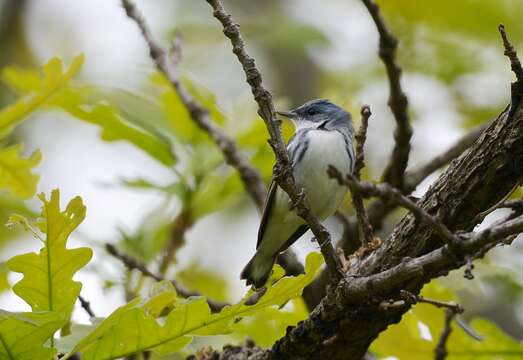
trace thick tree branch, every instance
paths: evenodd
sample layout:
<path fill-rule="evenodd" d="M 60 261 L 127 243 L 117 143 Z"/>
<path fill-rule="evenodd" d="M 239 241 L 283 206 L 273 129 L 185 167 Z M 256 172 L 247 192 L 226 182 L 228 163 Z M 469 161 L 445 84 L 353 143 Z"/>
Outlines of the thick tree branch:
<path fill-rule="evenodd" d="M 147 26 L 143 17 L 131 0 L 121 0 L 128 17 L 137 23 L 148 46 L 150 55 L 158 71 L 166 77 L 177 93 L 180 99 L 188 111 L 193 121 L 204 131 L 209 135 L 222 152 L 227 163 L 236 169 L 239 173 L 246 190 L 260 209 L 262 208 L 265 200 L 266 188 L 259 172 L 251 165 L 234 140 L 225 134 L 220 128 L 216 126 L 212 120 L 208 109 L 206 108 L 193 97 L 181 82 L 175 68 L 170 62 L 168 57 L 165 52 L 154 40 Z"/>
<path fill-rule="evenodd" d="M 276 117 L 276 112 L 272 100 L 271 94 L 263 87 L 261 74 L 255 65 L 255 61 L 246 51 L 244 42 L 239 31 L 239 25 L 233 22 L 232 17 L 225 10 L 220 0 L 205 0 L 213 7 L 213 14 L 223 27 L 223 32 L 230 41 L 233 47 L 233 52 L 237 57 L 245 73 L 247 82 L 250 86 L 255 100 L 259 107 L 258 112 L 266 124 L 270 137 L 269 141 L 276 156 L 276 164 L 274 168 L 274 180 L 289 196 L 298 215 L 304 219 L 320 245 L 321 250 L 332 278 L 338 280 L 341 276 L 339 261 L 331 242 L 330 234 L 311 211 L 307 202 L 306 195 L 302 189 L 298 189 L 295 183 L 292 170 L 292 164 L 289 158 L 284 140 L 281 133 L 280 124 Z"/>
<path fill-rule="evenodd" d="M 376 300 L 391 298 L 400 290 L 406 290 L 417 295 L 427 281 L 464 265 L 468 255 L 472 258 L 482 256 L 495 245 L 513 239 L 514 235 L 523 230 L 523 218 L 519 217 L 476 234 L 471 234 L 451 247 L 443 242 L 430 225 L 417 221 L 414 215 L 408 214 L 396 226 L 391 236 L 375 251 L 366 258 L 354 261 L 350 270 L 351 276 L 339 283 L 334 291 L 328 291 L 325 297 L 305 321 L 291 331 L 274 346 L 267 358 L 274 359 L 358 359 L 363 356 L 374 339 L 391 324 L 399 321 L 409 306 L 388 311 L 376 311 Z M 430 188 L 418 204 L 427 213 L 438 218 L 451 231 L 473 229 L 473 220 L 477 214 L 497 203 L 518 184 L 523 173 L 523 110 L 518 86 L 513 86 L 511 111 L 506 110 L 487 128 L 469 150 L 458 159 L 452 162 L 449 167 Z M 335 334 L 337 340 L 329 342 L 329 346 L 323 346 L 322 339 L 332 339 Z"/>
<path fill-rule="evenodd" d="M 123 253 L 111 244 L 106 244 L 105 247 L 108 253 L 120 261 L 130 270 L 137 270 L 143 275 L 159 282 L 165 280 L 164 276 L 151 271 L 142 263 L 137 259 L 129 255 Z M 190 290 L 184 287 L 174 280 L 169 280 L 179 295 L 186 298 L 193 296 L 203 296 L 199 292 Z M 218 312 L 224 307 L 228 305 L 227 303 L 206 298 L 208 304 L 213 312 Z"/>
<path fill-rule="evenodd" d="M 444 166 L 461 155 L 476 142 L 483 131 L 488 127 L 490 123 L 478 126 L 458 140 L 444 152 L 425 163 L 405 173 L 404 194 L 408 194 L 415 190 L 418 185 L 428 176 L 438 169 Z M 395 204 L 385 202 L 381 199 L 376 199 L 369 204 L 367 210 L 368 215 L 371 226 L 376 230 L 382 229 L 383 220 L 396 208 Z M 349 218 L 344 228 L 344 234 L 338 246 L 341 246 L 345 252 L 351 252 L 353 245 L 353 238 L 356 231 L 357 223 L 356 218 Z"/>
<path fill-rule="evenodd" d="M 391 157 L 382 176 L 382 180 L 403 191 L 404 181 L 404 175 L 408 162 L 410 151 L 410 140 L 412 136 L 412 129 L 410 123 L 408 111 L 408 99 L 401 86 L 401 75 L 402 71 L 396 61 L 396 53 L 398 41 L 386 25 L 379 8 L 373 0 L 362 0 L 373 20 L 377 28 L 379 35 L 379 55 L 385 66 L 389 82 L 389 89 L 390 93 L 388 103 L 396 121 L 396 129 L 394 133 L 395 143 Z"/>

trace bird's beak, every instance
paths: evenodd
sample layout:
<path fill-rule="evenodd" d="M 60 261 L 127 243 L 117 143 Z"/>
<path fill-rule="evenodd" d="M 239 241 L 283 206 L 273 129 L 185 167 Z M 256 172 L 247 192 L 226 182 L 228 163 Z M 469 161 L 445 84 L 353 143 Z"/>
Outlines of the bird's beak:
<path fill-rule="evenodd" d="M 276 111 L 277 114 L 284 117 L 291 119 L 295 119 L 297 115 L 294 111 Z"/>

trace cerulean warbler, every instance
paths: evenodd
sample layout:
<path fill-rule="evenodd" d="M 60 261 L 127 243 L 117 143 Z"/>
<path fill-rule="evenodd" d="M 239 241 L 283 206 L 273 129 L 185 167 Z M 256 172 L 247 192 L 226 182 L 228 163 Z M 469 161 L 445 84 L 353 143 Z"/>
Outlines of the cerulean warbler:
<path fill-rule="evenodd" d="M 287 148 L 293 167 L 293 174 L 298 188 L 304 188 L 311 210 L 321 221 L 335 213 L 348 189 L 327 175 L 328 166 L 333 165 L 344 174 L 353 172 L 355 157 L 353 146 L 353 129 L 351 115 L 343 109 L 327 100 L 322 99 L 309 101 L 296 109 L 286 112 L 277 113 L 292 120 L 296 128 L 296 132 L 289 142 Z M 241 278 L 246 280 L 247 285 L 253 284 L 257 288 L 262 287 L 267 280 L 278 255 L 289 247 L 307 231 L 308 227 L 292 208 L 288 195 L 273 181 L 270 186 L 259 229 L 256 253 L 241 273 Z"/>

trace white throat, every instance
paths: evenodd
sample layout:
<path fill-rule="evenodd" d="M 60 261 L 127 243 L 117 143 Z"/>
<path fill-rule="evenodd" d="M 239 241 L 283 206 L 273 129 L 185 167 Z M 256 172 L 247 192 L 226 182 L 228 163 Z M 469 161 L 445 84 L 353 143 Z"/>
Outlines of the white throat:
<path fill-rule="evenodd" d="M 293 120 L 294 126 L 295 126 L 296 132 L 300 130 L 312 128 L 316 128 L 318 125 L 318 123 L 306 120 L 302 120 L 296 121 Z"/>

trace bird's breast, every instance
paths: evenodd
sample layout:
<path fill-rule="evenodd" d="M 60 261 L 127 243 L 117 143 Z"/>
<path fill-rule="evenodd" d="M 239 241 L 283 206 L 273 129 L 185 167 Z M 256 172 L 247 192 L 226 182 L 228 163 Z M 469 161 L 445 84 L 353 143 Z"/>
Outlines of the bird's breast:
<path fill-rule="evenodd" d="M 347 145 L 345 137 L 339 131 L 312 130 L 307 133 L 308 147 L 303 157 L 302 161 L 295 165 L 295 177 L 299 186 L 305 187 L 312 211 L 319 217 L 323 219 L 331 215 L 339 206 L 347 190 L 345 186 L 341 186 L 333 179 L 328 176 L 327 171 L 329 165 L 333 165 L 344 174 L 351 172 L 351 159 L 347 151 Z"/>

